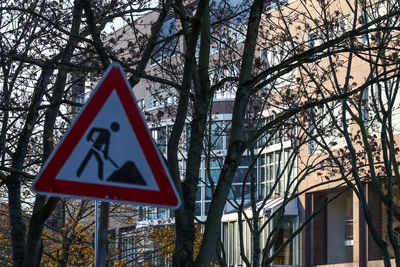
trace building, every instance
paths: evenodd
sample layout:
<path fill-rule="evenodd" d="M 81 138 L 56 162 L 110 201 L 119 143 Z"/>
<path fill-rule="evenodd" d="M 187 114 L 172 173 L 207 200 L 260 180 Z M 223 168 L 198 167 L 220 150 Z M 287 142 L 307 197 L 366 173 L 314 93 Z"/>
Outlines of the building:
<path fill-rule="evenodd" d="M 260 212 L 257 216 L 257 221 L 264 229 L 259 233 L 262 250 L 266 246 L 269 256 L 274 255 L 273 266 L 382 266 L 382 254 L 366 224 L 363 203 L 374 216 L 369 221 L 377 228 L 377 232 L 386 242 L 390 238 L 386 228 L 388 218 L 378 190 L 371 177 L 363 178 L 361 185 L 366 196 L 365 203 L 359 200 L 359 196 L 340 177 L 340 166 L 349 171 L 354 167 L 344 155 L 342 162 L 328 161 L 329 152 L 338 153 L 349 145 L 343 136 L 345 128 L 355 135 L 358 126 L 352 121 L 348 126 L 339 123 L 343 120 L 343 111 L 358 110 L 360 116 L 369 126 L 368 135 L 373 136 L 377 119 L 372 113 L 380 111 L 374 108 L 374 93 L 379 91 L 371 81 L 371 86 L 365 86 L 359 102 L 348 109 L 343 109 L 343 102 L 332 101 L 311 108 L 283 124 L 266 132 L 252 149 L 245 152 L 234 178 L 221 223 L 221 238 L 225 252 L 225 261 L 228 266 L 244 266 L 243 257 L 252 257 L 252 239 L 251 222 L 255 220 L 251 205 L 256 200 Z M 311 63 L 300 64 L 274 79 L 273 72 L 265 80 L 270 79 L 251 102 L 246 127 L 249 133 L 276 119 L 282 112 L 305 102 L 304 98 L 328 94 L 335 95 L 342 86 L 330 76 L 333 71 L 338 79 L 346 79 L 346 70 L 352 70 L 351 83 L 345 88 L 356 88 L 358 84 L 368 84 L 371 74 L 371 64 L 365 64 L 369 61 L 360 55 L 352 61 L 351 67 L 347 69 L 351 49 L 360 49 L 381 42 L 380 31 L 373 32 L 383 24 L 397 26 L 397 19 L 386 15 L 399 10 L 398 1 L 374 1 L 370 3 L 360 3 L 360 7 L 353 9 L 342 1 L 325 3 L 332 17 L 328 20 L 319 17 L 323 1 L 267 1 L 263 15 L 255 62 L 255 74 L 278 66 L 292 56 L 307 51 L 315 51 L 309 58 Z M 199 182 L 196 197 L 195 216 L 201 221 L 205 220 L 229 144 L 231 122 L 237 84 L 232 80 L 215 91 L 204 143 L 205 149 L 199 173 Z M 243 17 L 210 30 L 216 36 L 211 43 L 210 60 L 210 81 L 213 86 L 224 77 L 237 77 L 240 71 L 240 57 L 231 52 L 243 47 L 244 36 L 241 30 L 247 14 L 246 5 L 242 6 L 233 0 L 230 6 L 222 1 L 218 1 L 210 6 L 217 12 L 210 17 L 217 20 L 236 8 L 243 11 Z M 143 80 L 134 89 L 134 93 L 147 119 L 154 139 L 162 152 L 166 153 L 168 139 L 174 120 L 179 92 L 174 87 Z M 169 75 L 179 80 L 179 73 L 182 69 L 184 42 L 177 34 L 182 27 L 172 12 L 163 24 L 158 44 L 153 51 L 152 59 L 145 71 L 150 74 Z M 393 131 L 397 137 L 398 113 L 397 82 L 383 78 L 375 84 L 388 88 L 389 94 L 384 104 L 394 111 L 388 115 L 393 122 Z M 138 217 L 142 224 L 152 220 L 157 223 L 174 216 L 168 209 L 146 207 L 141 209 L 142 216 Z M 191 118 L 189 115 L 180 145 L 180 168 L 184 175 Z M 129 44 L 126 37 L 134 34 L 130 29 L 124 28 L 112 34 L 114 50 Z M 138 32 L 142 33 L 151 30 L 145 27 L 155 21 L 157 14 L 149 12 L 137 20 Z M 127 250 L 122 250 L 122 256 L 130 248 L 129 229 L 120 235 Z M 277 40 L 280 31 L 289 30 L 294 34 L 292 39 Z M 354 33 L 354 37 L 344 37 L 351 29 L 364 26 L 367 33 Z M 394 216 L 393 233 L 399 242 L 399 218 Z M 394 206 L 399 207 L 398 187 L 391 193 Z M 293 12 L 298 16 L 290 22 L 290 26 L 283 25 Z M 305 224 L 300 234 L 290 241 L 290 236 Z M 396 41 L 396 34 L 391 32 L 389 46 Z M 322 47 L 335 39 L 339 40 L 331 46 Z M 237 212 L 240 208 L 243 215 L 240 220 Z M 332 60 L 329 53 L 338 55 Z M 270 102 L 264 103 L 267 93 Z M 394 71 L 392 65 L 385 72 Z M 362 148 L 358 147 L 358 154 L 363 153 Z M 321 65 L 330 70 L 325 73 Z M 240 241 L 244 249 L 241 253 Z"/>

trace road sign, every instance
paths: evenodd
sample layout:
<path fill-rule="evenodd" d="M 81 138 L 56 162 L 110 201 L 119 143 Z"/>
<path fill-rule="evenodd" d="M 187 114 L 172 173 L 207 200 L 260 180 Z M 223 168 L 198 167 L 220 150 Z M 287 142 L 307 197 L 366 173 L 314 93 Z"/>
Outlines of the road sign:
<path fill-rule="evenodd" d="M 149 133 L 140 110 L 137 105 L 130 86 L 119 64 L 112 64 L 108 69 L 87 102 L 45 164 L 34 183 L 34 190 L 49 195 L 65 197 L 74 197 L 141 204 L 178 208 L 180 201 L 168 171 L 154 142 Z"/>

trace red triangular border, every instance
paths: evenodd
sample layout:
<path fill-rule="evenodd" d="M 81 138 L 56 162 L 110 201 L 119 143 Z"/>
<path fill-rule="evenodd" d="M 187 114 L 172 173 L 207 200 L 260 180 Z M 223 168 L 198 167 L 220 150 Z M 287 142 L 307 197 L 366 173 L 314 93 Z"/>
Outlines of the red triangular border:
<path fill-rule="evenodd" d="M 107 70 L 91 97 L 74 120 L 74 122 L 45 164 L 34 183 L 34 190 L 40 193 L 64 197 L 74 197 L 140 204 L 152 205 L 166 207 L 178 208 L 180 204 L 179 197 L 167 170 L 151 137 L 134 98 L 131 88 L 120 65 L 114 63 Z M 105 185 L 56 179 L 57 175 L 78 143 L 81 139 L 114 89 L 116 91 L 137 138 L 143 152 L 160 190 L 158 191 L 111 185 Z"/>

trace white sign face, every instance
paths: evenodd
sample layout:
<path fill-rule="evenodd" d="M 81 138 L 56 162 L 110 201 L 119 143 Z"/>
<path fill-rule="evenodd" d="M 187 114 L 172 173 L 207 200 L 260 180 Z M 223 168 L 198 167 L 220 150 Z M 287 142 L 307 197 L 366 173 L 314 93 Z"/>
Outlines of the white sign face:
<path fill-rule="evenodd" d="M 154 178 L 153 174 L 145 160 L 144 152 L 140 149 L 140 146 L 125 112 L 122 107 L 121 102 L 116 92 L 113 91 L 93 121 L 88 128 L 83 137 L 78 143 L 60 171 L 57 175 L 56 179 L 75 181 L 79 181 L 98 184 L 112 184 L 117 185 L 122 182 L 125 186 L 150 190 L 159 190 Z M 112 179 L 112 175 L 116 172 L 121 171 L 122 167 L 127 170 L 127 174 L 124 178 L 123 182 L 116 179 Z M 133 166 L 140 166 L 140 171 Z"/>

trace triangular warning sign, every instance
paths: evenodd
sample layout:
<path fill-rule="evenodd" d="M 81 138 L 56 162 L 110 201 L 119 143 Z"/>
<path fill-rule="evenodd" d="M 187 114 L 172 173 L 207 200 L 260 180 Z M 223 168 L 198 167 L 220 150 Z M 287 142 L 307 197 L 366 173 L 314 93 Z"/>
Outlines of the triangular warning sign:
<path fill-rule="evenodd" d="M 169 207 L 178 208 L 180 201 L 167 169 L 156 146 L 151 137 L 136 102 L 129 84 L 119 64 L 112 64 L 108 69 L 94 91 L 91 97 L 76 117 L 71 126 L 49 158 L 36 179 L 33 187 L 36 192 L 65 197 L 74 197 Z"/>

